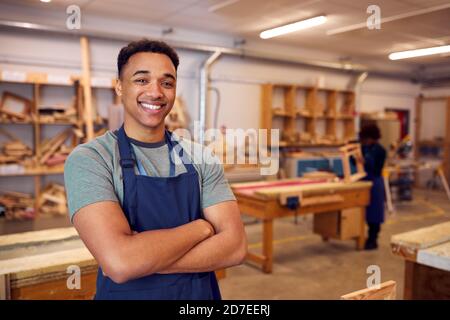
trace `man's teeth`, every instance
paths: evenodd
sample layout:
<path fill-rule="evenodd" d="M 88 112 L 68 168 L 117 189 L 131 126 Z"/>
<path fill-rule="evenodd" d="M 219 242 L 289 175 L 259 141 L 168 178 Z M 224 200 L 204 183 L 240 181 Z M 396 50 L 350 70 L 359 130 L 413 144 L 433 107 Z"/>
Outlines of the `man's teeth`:
<path fill-rule="evenodd" d="M 154 110 L 158 110 L 162 108 L 162 105 L 154 105 L 146 103 L 141 103 L 142 106 L 147 109 Z"/>

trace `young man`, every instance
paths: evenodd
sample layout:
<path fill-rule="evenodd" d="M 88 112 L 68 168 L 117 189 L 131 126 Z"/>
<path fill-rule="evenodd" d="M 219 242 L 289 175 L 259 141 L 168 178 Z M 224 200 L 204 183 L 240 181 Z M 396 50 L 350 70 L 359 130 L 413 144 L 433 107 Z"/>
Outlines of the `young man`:
<path fill-rule="evenodd" d="M 380 131 L 378 127 L 375 123 L 370 123 L 363 126 L 360 132 L 360 140 L 362 144 L 362 151 L 364 159 L 364 168 L 367 174 L 365 179 L 372 182 L 371 195 L 370 203 L 366 209 L 366 220 L 369 229 L 368 234 L 368 239 L 366 240 L 365 247 L 366 250 L 373 250 L 378 248 L 377 240 L 381 225 L 384 221 L 384 211 L 385 193 L 382 172 L 386 157 L 386 150 L 378 142 L 381 137 Z"/>
<path fill-rule="evenodd" d="M 99 264 L 96 299 L 220 299 L 220 293 L 214 270 L 240 264 L 246 255 L 247 245 L 245 233 L 236 201 L 223 174 L 223 167 L 213 158 L 205 152 L 195 153 L 194 142 L 180 139 L 165 129 L 164 120 L 174 104 L 179 60 L 176 52 L 164 42 L 144 40 L 129 44 L 120 51 L 117 64 L 119 77 L 116 88 L 117 95 L 121 97 L 125 109 L 124 124 L 117 132 L 109 132 L 75 149 L 66 161 L 64 175 L 71 219 L 81 238 Z"/>

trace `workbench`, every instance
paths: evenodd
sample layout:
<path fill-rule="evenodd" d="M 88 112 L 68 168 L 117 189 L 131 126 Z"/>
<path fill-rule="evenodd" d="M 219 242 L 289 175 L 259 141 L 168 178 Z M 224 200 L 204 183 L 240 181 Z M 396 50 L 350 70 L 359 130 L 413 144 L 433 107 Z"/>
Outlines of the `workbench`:
<path fill-rule="evenodd" d="M 355 239 L 357 249 L 363 249 L 365 241 L 365 208 L 370 200 L 370 194 L 371 182 L 361 181 L 346 183 L 341 181 L 335 182 L 324 181 L 313 179 L 296 178 L 271 181 L 240 183 L 232 184 L 231 187 L 236 197 L 241 213 L 255 218 L 262 221 L 263 236 L 262 254 L 249 252 L 247 257 L 249 261 L 261 266 L 264 272 L 271 273 L 273 265 L 273 219 L 297 215 L 314 214 L 314 232 L 321 235 L 323 240 L 327 241 L 331 238 L 346 240 Z"/>
<path fill-rule="evenodd" d="M 392 236 L 391 241 L 391 248 L 393 253 L 405 259 L 404 290 L 404 299 L 450 299 L 450 221 Z"/>
<path fill-rule="evenodd" d="M 95 293 L 95 288 L 98 264 L 84 245 L 74 228 L 70 227 L 28 232 L 0 236 L 0 299 L 42 299 L 46 300 L 55 299 L 92 299 Z M 80 289 L 68 289 L 67 282 L 70 276 L 74 274 L 70 266 L 78 266 L 80 273 Z"/>
<path fill-rule="evenodd" d="M 30 300 L 36 299 L 43 300 L 75 300 L 93 299 L 96 291 L 96 281 L 98 266 L 96 261 L 79 237 L 77 232 L 73 227 L 27 232 L 0 236 L 0 300 L 9 299 L 15 300 L 19 299 Z M 69 289 L 73 284 L 74 267 L 80 271 L 80 287 Z M 226 269 L 216 270 L 216 276 L 218 280 L 226 277 Z"/>

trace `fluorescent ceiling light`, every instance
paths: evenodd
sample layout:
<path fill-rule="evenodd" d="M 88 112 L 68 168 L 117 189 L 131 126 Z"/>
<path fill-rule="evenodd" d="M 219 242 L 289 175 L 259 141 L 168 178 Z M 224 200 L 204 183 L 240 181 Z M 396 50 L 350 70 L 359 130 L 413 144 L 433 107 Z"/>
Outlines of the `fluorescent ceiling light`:
<path fill-rule="evenodd" d="M 326 16 L 323 15 L 312 18 L 300 21 L 286 25 L 267 30 L 260 33 L 260 38 L 264 39 L 268 39 L 274 37 L 301 30 L 317 26 L 322 24 L 326 22 L 327 20 Z"/>
<path fill-rule="evenodd" d="M 47 3 L 51 2 L 51 0 L 39 0 L 42 2 Z"/>
<path fill-rule="evenodd" d="M 389 59 L 392 60 L 396 60 L 410 58 L 424 56 L 438 54 L 446 53 L 450 52 L 450 45 L 445 45 L 447 46 L 442 46 L 419 49 L 397 52 L 389 54 Z"/>
<path fill-rule="evenodd" d="M 229 0 L 213 5 L 208 8 L 208 12 L 214 12 L 223 8 L 231 5 L 241 0 Z"/>

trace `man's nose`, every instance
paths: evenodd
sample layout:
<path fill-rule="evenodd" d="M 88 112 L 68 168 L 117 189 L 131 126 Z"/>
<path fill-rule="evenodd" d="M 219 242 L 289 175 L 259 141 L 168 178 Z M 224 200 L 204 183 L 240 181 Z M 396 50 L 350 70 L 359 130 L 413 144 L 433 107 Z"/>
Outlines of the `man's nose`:
<path fill-rule="evenodd" d="M 147 87 L 146 85 L 145 94 L 145 95 L 151 98 L 152 99 L 158 99 L 162 97 L 163 97 L 163 92 L 160 85 L 158 83 L 152 82 L 154 83 L 150 83 Z"/>

